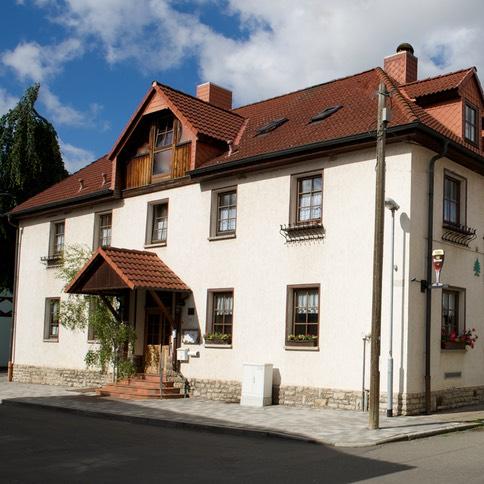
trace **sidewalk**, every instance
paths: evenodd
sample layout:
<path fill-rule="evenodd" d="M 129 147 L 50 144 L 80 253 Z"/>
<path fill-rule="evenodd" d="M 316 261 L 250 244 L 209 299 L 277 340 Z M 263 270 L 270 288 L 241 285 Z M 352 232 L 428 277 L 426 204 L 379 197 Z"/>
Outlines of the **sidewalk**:
<path fill-rule="evenodd" d="M 156 425 L 197 428 L 214 431 L 236 433 L 251 433 L 303 440 L 342 447 L 362 447 L 402 440 L 412 439 L 476 427 L 484 423 L 484 407 L 474 407 L 452 412 L 421 416 L 388 418 L 382 415 L 379 430 L 368 430 L 368 413 L 339 410 L 300 408 L 281 406 L 272 406 L 261 408 L 249 408 L 234 404 L 196 399 L 124 401 L 98 397 L 91 393 L 86 393 L 55 386 L 10 383 L 0 376 L 0 401 L 5 405 L 33 405 L 99 417 L 142 422 Z"/>

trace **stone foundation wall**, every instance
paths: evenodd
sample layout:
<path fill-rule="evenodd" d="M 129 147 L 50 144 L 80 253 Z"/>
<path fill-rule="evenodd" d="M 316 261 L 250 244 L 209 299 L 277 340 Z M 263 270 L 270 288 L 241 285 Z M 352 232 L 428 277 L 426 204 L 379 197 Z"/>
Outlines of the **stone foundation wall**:
<path fill-rule="evenodd" d="M 110 380 L 110 376 L 95 371 L 85 370 L 80 370 L 31 366 L 27 365 L 14 364 L 13 369 L 13 381 L 23 383 L 43 384 L 54 385 L 61 385 L 71 387 L 91 387 L 100 386 Z"/>
<path fill-rule="evenodd" d="M 229 402 L 236 403 L 240 402 L 241 394 L 241 383 L 237 381 L 214 380 L 206 379 L 189 379 L 190 391 L 190 396 L 196 398 Z"/>

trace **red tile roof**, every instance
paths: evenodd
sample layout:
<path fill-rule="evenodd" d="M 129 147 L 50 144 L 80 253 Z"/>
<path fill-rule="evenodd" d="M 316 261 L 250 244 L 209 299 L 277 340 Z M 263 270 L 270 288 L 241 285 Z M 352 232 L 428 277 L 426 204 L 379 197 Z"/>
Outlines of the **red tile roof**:
<path fill-rule="evenodd" d="M 219 140 L 226 141 L 233 141 L 237 135 L 241 127 L 244 122 L 244 118 L 235 112 L 226 110 L 213 105 L 207 102 L 174 89 L 168 86 L 157 83 L 161 90 L 177 108 L 181 111 L 188 121 L 198 132 Z"/>
<path fill-rule="evenodd" d="M 41 192 L 15 207 L 11 212 L 14 214 L 38 207 L 45 206 L 56 202 L 63 201 L 68 202 L 77 198 L 104 192 L 110 189 L 111 184 L 112 162 L 105 156 L 95 161 L 61 181 Z M 105 176 L 105 183 L 103 183 L 103 173 Z M 84 188 L 80 189 L 81 184 L 81 179 Z"/>
<path fill-rule="evenodd" d="M 364 72 L 276 97 L 228 111 L 164 85 L 156 83 L 152 89 L 159 89 L 172 106 L 178 110 L 197 132 L 219 140 L 233 140 L 233 150 L 206 162 L 199 169 L 253 157 L 263 156 L 313 144 L 363 136 L 376 130 L 377 94 L 378 84 L 383 81 L 391 93 L 391 118 L 389 128 L 414 124 L 423 125 L 476 153 L 484 154 L 479 148 L 463 140 L 412 100 L 417 97 L 459 87 L 468 76 L 475 75 L 475 69 L 471 68 L 401 86 L 397 84 L 379 67 Z M 111 162 L 106 158 L 102 158 L 65 180 L 18 206 L 13 213 L 29 208 L 40 207 L 51 202 L 74 199 L 82 194 L 93 193 L 101 189 L 101 171 L 111 175 Z M 257 135 L 257 129 L 271 121 L 280 118 L 288 118 L 285 123 L 269 133 Z M 312 123 L 311 118 L 322 110 L 338 105 L 343 107 L 324 120 Z M 79 193 L 79 178 L 83 178 L 85 188 Z M 150 91 L 145 97 L 144 103 L 149 97 Z"/>
<path fill-rule="evenodd" d="M 84 266 L 66 288 L 64 292 L 73 293 L 82 293 L 83 282 L 102 261 L 106 262 L 130 289 L 145 289 L 160 290 L 183 291 L 190 291 L 189 287 L 153 252 L 110 247 L 111 248 L 98 248 L 90 260 Z"/>
<path fill-rule="evenodd" d="M 428 95 L 436 94 L 442 92 L 454 89 L 458 89 L 464 80 L 475 72 L 475 68 L 470 68 L 430 78 L 417 81 L 400 86 L 402 90 L 406 93 L 408 97 L 412 99 Z"/>

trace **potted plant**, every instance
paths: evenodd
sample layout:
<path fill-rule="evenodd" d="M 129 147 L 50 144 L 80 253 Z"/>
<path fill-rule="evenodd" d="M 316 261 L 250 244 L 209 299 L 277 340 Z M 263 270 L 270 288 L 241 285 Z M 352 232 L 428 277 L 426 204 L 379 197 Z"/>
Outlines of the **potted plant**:
<path fill-rule="evenodd" d="M 231 334 L 216 332 L 212 332 L 214 333 L 208 333 L 204 335 L 205 343 L 214 344 L 221 344 L 230 345 L 232 341 L 232 336 Z"/>
<path fill-rule="evenodd" d="M 316 346 L 318 341 L 318 337 L 313 335 L 298 334 L 300 335 L 289 334 L 287 338 L 287 341 L 288 345 L 301 346 Z"/>
<path fill-rule="evenodd" d="M 464 350 L 468 346 L 474 348 L 478 338 L 475 328 L 465 330 L 460 334 L 453 330 L 448 331 L 446 328 L 442 328 L 441 347 L 443 349 L 460 349 Z"/>

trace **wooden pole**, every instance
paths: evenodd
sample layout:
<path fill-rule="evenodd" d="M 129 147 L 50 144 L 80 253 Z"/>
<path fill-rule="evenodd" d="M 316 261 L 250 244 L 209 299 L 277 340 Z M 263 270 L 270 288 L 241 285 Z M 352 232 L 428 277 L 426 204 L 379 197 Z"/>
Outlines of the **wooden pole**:
<path fill-rule="evenodd" d="M 381 319 L 382 283 L 383 265 L 384 221 L 385 181 L 385 144 L 387 117 L 386 108 L 386 98 L 388 94 L 384 83 L 380 83 L 378 94 L 378 112 L 376 166 L 375 214 L 374 241 L 373 276 L 372 318 L 371 337 L 371 357 L 370 380 L 369 411 L 369 429 L 379 429 L 380 375 L 379 365 L 380 351 Z"/>

